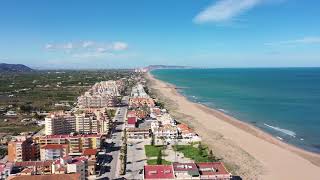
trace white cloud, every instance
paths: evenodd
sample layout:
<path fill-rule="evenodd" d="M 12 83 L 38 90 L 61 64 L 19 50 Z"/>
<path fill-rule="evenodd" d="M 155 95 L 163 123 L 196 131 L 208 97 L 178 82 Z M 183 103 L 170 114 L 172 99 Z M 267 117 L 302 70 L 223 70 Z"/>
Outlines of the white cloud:
<path fill-rule="evenodd" d="M 84 59 L 89 58 L 97 58 L 106 57 L 104 56 L 108 55 L 108 53 L 102 52 L 86 52 L 82 53 L 76 53 L 72 54 L 72 57 L 76 58 L 80 58 Z M 111 53 L 110 55 L 112 55 Z"/>
<path fill-rule="evenodd" d="M 125 42 L 116 41 L 114 42 L 105 42 L 85 41 L 81 41 L 79 42 L 72 42 L 53 44 L 55 43 L 48 43 L 43 47 L 47 50 L 49 50 L 52 52 L 63 52 L 69 54 L 71 54 L 72 57 L 77 58 L 95 58 L 102 57 L 106 55 L 110 55 L 117 51 L 118 52 L 128 49 L 128 44 Z"/>
<path fill-rule="evenodd" d="M 84 41 L 83 43 L 82 41 L 82 46 L 83 48 L 87 48 L 93 46 L 95 43 L 92 41 Z"/>
<path fill-rule="evenodd" d="M 113 49 L 118 51 L 127 49 L 128 48 L 128 44 L 123 42 L 114 42 L 113 45 Z"/>
<path fill-rule="evenodd" d="M 219 0 L 199 13 L 193 20 L 196 23 L 200 23 L 213 22 L 217 23 L 222 22 L 227 22 L 231 20 L 235 17 L 253 8 L 261 3 L 266 0 Z"/>
<path fill-rule="evenodd" d="M 49 49 L 47 50 L 52 49 L 55 47 L 51 44 L 46 44 L 45 47 L 45 49 Z"/>
<path fill-rule="evenodd" d="M 273 42 L 265 43 L 265 45 L 270 46 L 292 46 L 306 44 L 320 44 L 320 36 L 311 36 L 309 37 L 305 37 L 298 39 L 282 41 L 277 42 Z"/>

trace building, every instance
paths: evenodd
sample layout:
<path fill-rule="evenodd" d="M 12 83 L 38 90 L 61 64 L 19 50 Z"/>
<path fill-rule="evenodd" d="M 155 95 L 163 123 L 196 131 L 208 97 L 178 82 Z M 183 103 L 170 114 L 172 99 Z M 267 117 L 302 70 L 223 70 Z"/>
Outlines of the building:
<path fill-rule="evenodd" d="M 8 162 L 4 164 L 1 164 L 0 162 L 0 179 L 6 179 L 10 176 L 11 170 L 12 172 L 13 163 Z"/>
<path fill-rule="evenodd" d="M 200 173 L 200 179 L 221 180 L 230 180 L 232 177 L 231 173 L 229 173 L 222 162 L 204 162 L 202 163 L 196 163 Z"/>
<path fill-rule="evenodd" d="M 81 180 L 80 175 L 81 174 L 49 174 L 47 175 L 34 175 L 30 176 L 25 175 L 15 176 L 11 176 L 7 179 L 10 180 Z"/>
<path fill-rule="evenodd" d="M 149 98 L 149 96 L 145 91 L 143 85 L 139 83 L 140 84 L 138 84 L 132 88 L 131 95 L 131 97 L 138 97 L 145 98 Z"/>
<path fill-rule="evenodd" d="M 102 81 L 93 85 L 91 89 L 90 89 L 83 95 L 79 97 L 78 98 L 78 104 L 80 108 L 97 108 L 110 107 L 114 106 L 116 102 L 116 98 L 120 95 L 119 93 L 119 89 L 121 85 L 122 84 L 116 81 Z"/>
<path fill-rule="evenodd" d="M 201 139 L 194 131 L 185 124 L 178 124 L 177 127 L 179 134 L 183 139 L 188 139 L 192 141 L 200 141 Z"/>
<path fill-rule="evenodd" d="M 178 136 L 178 131 L 176 126 L 173 126 L 169 124 L 165 124 L 165 125 L 159 127 L 153 128 L 153 133 L 155 136 L 155 137 L 159 138 L 172 139 L 176 139 Z"/>
<path fill-rule="evenodd" d="M 82 134 L 96 134 L 100 131 L 98 127 L 98 122 L 97 117 L 94 113 L 88 112 L 87 113 L 77 114 L 76 115 L 76 131 Z"/>
<path fill-rule="evenodd" d="M 96 108 L 111 107 L 115 105 L 116 97 L 111 95 L 92 94 L 91 94 L 88 92 L 87 92 L 83 95 L 78 97 L 78 104 L 79 108 Z"/>
<path fill-rule="evenodd" d="M 137 139 L 142 139 L 149 138 L 151 133 L 150 134 L 150 129 L 146 128 L 128 128 L 126 132 L 128 138 Z"/>
<path fill-rule="evenodd" d="M 72 179 L 67 175 L 77 175 L 75 179 L 83 180 L 87 179 L 89 174 L 88 169 L 88 158 L 81 156 L 73 158 L 69 156 L 65 156 L 65 157 L 57 159 L 53 161 L 52 160 L 40 161 L 29 161 L 17 162 L 12 165 L 16 170 L 12 173 L 10 178 L 17 177 L 24 177 L 21 179 L 32 179 L 32 178 L 36 179 L 40 178 L 45 179 Z M 44 178 L 40 176 L 46 175 Z"/>
<path fill-rule="evenodd" d="M 168 180 L 175 179 L 172 165 L 147 165 L 145 166 L 144 167 L 144 179 L 153 180 Z"/>
<path fill-rule="evenodd" d="M 63 134 L 68 134 L 76 131 L 76 118 L 73 114 L 69 113 L 59 112 L 54 112 L 56 113 L 49 114 L 45 119 L 45 133 L 46 135 Z"/>
<path fill-rule="evenodd" d="M 48 144 L 67 144 L 69 149 L 68 148 L 69 155 L 81 155 L 85 149 L 100 149 L 101 138 L 101 134 L 91 134 L 89 135 L 55 135 L 41 136 L 36 138 L 35 141 L 39 143 L 41 147 Z"/>
<path fill-rule="evenodd" d="M 31 138 L 25 138 L 27 139 L 23 139 L 11 141 L 8 144 L 8 161 L 12 162 L 21 161 L 38 160 L 40 157 L 40 153 L 39 146 L 38 144 L 33 142 Z"/>
<path fill-rule="evenodd" d="M 127 123 L 126 127 L 129 128 L 135 128 L 136 127 L 137 119 L 136 117 L 128 117 L 127 122 Z"/>
<path fill-rule="evenodd" d="M 151 108 L 149 107 L 154 107 L 155 105 L 154 100 L 152 98 L 148 98 L 132 97 L 134 98 L 130 98 L 129 101 L 129 107 L 132 108 L 148 107 Z"/>
<path fill-rule="evenodd" d="M 19 176 L 20 175 L 33 175 L 48 174 L 52 174 L 52 163 L 55 161 L 23 161 L 21 162 L 15 162 L 13 165 L 13 169 L 18 169 L 22 170 L 14 173 L 14 174 Z M 11 176 L 13 174 L 12 172 Z"/>
<path fill-rule="evenodd" d="M 158 117 L 157 118 L 158 121 L 161 122 L 162 125 L 170 124 L 171 125 L 176 125 L 176 122 L 175 121 L 169 113 L 164 113 L 164 114 Z"/>
<path fill-rule="evenodd" d="M 84 149 L 82 156 L 83 154 L 83 156 L 88 158 L 89 159 L 95 159 L 98 152 L 97 149 Z"/>
<path fill-rule="evenodd" d="M 67 172 L 69 174 L 75 173 L 78 174 L 80 174 L 80 178 L 81 180 L 85 180 L 88 175 L 88 169 L 87 171 L 88 166 L 88 162 L 87 158 L 83 157 L 78 157 L 70 159 L 69 158 L 66 162 Z"/>
<path fill-rule="evenodd" d="M 176 163 L 173 163 L 174 174 L 176 179 L 200 179 L 200 174 L 198 168 L 195 163 L 180 163 L 174 162 Z"/>
<path fill-rule="evenodd" d="M 40 157 L 41 161 L 51 160 L 55 160 L 59 158 L 67 156 L 69 153 L 69 149 L 67 144 L 49 144 L 42 146 L 40 149 Z"/>

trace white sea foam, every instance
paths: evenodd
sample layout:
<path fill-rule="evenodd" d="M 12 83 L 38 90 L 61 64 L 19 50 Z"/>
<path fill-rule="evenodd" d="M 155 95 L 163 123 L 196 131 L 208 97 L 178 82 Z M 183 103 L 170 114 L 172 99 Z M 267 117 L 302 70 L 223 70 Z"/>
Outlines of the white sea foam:
<path fill-rule="evenodd" d="M 223 109 L 217 109 L 220 111 L 226 113 L 228 113 L 228 111 Z"/>
<path fill-rule="evenodd" d="M 280 140 L 282 140 L 284 139 L 278 136 L 276 137 Z"/>
<path fill-rule="evenodd" d="M 265 123 L 264 124 L 264 125 L 275 130 L 283 133 L 292 137 L 296 137 L 296 133 L 292 131 L 285 129 L 284 129 L 277 127 L 272 126 Z"/>

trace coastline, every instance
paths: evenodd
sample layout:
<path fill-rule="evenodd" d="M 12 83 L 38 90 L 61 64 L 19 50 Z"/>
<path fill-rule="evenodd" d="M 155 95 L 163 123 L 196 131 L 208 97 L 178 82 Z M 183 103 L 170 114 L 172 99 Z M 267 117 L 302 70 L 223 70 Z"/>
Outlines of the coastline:
<path fill-rule="evenodd" d="M 202 137 L 204 141 L 214 152 L 231 166 L 237 174 L 246 179 L 318 179 L 317 173 L 320 172 L 320 154 L 313 153 L 299 148 L 281 141 L 267 133 L 250 124 L 243 122 L 220 111 L 213 109 L 201 104 L 192 102 L 178 92 L 175 86 L 157 79 L 153 77 L 149 71 L 146 76 L 151 81 L 151 88 L 157 91 L 165 101 L 172 101 L 173 105 L 173 115 L 177 117 L 194 128 L 197 133 Z"/>

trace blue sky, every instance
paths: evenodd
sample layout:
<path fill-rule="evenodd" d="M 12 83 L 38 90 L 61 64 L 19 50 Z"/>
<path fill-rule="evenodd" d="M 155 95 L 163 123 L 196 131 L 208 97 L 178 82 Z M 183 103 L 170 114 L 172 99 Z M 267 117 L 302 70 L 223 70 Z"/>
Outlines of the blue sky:
<path fill-rule="evenodd" d="M 22 63 L 37 68 L 127 68 L 156 64 L 197 66 L 198 67 L 259 67 L 320 66 L 320 2 L 313 0 L 174 0 L 163 0 L 159 1 L 141 0 L 137 1 L 129 0 L 88 1 L 70 0 L 30 0 L 26 1 L 10 0 L 1 0 L 0 5 L 0 62 L 11 63 Z"/>

